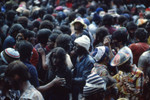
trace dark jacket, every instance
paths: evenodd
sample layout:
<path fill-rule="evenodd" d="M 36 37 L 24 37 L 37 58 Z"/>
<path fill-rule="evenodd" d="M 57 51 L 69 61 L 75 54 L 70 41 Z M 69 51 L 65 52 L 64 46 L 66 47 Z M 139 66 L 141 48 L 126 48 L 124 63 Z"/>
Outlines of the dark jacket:
<path fill-rule="evenodd" d="M 82 93 L 84 85 L 85 85 L 85 80 L 86 82 L 87 77 L 91 72 L 91 70 L 94 66 L 94 62 L 95 62 L 93 58 L 88 54 L 86 55 L 84 55 L 79 61 L 77 58 L 77 60 L 74 71 L 73 72 L 73 77 L 72 81 L 73 87 L 72 86 L 73 90 L 72 88 L 73 92 L 72 91 L 73 95 L 73 99 L 75 97 L 76 99 L 73 100 L 78 100 L 77 98 L 76 98 L 78 94 L 81 93 Z"/>

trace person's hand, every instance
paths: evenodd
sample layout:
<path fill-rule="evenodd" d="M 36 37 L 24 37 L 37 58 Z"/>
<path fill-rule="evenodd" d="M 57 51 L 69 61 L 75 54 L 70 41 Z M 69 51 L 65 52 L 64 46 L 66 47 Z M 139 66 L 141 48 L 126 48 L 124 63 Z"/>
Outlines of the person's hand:
<path fill-rule="evenodd" d="M 108 37 L 105 37 L 103 43 L 105 46 L 109 46 L 111 41 L 112 40 Z"/>
<path fill-rule="evenodd" d="M 61 78 L 57 77 L 56 78 L 52 80 L 53 85 L 63 86 L 67 83 L 66 82 L 65 78 Z"/>
<path fill-rule="evenodd" d="M 39 48 L 38 51 L 42 56 L 43 54 L 44 56 L 45 52 L 43 48 Z"/>
<path fill-rule="evenodd" d="M 133 93 L 135 90 L 134 86 L 132 85 L 134 84 L 130 84 L 127 82 L 125 82 L 123 83 L 125 87 L 128 92 Z"/>

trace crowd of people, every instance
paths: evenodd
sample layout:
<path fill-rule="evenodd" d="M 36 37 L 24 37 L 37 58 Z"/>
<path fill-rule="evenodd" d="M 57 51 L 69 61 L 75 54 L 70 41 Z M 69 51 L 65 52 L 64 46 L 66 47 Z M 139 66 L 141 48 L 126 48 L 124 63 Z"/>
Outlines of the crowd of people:
<path fill-rule="evenodd" d="M 0 3 L 0 67 L 0 100 L 150 100 L 150 46 L 150 9 L 149 0 L 74 0 L 2 0 Z"/>

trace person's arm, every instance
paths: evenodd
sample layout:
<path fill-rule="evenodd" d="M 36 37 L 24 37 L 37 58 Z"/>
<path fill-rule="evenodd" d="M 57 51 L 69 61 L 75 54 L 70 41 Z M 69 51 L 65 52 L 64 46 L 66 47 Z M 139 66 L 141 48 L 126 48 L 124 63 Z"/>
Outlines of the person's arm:
<path fill-rule="evenodd" d="M 82 73 L 82 77 L 74 78 L 72 80 L 74 85 L 75 84 L 80 85 L 84 85 L 87 77 L 91 72 L 91 71 L 94 66 L 92 62 L 88 62 L 87 65 L 83 66 L 86 68 L 84 68 Z"/>
<path fill-rule="evenodd" d="M 110 58 L 111 60 L 114 56 L 114 55 L 112 51 L 111 45 L 110 44 L 111 40 L 107 35 L 104 39 L 103 44 L 104 46 L 108 46 L 109 50 Z"/>
<path fill-rule="evenodd" d="M 40 86 L 36 89 L 40 91 L 40 92 L 44 92 L 48 90 L 54 86 L 56 85 L 60 85 L 64 84 L 65 80 L 66 79 L 62 78 L 57 77 L 50 82 L 45 85 L 41 86 Z"/>

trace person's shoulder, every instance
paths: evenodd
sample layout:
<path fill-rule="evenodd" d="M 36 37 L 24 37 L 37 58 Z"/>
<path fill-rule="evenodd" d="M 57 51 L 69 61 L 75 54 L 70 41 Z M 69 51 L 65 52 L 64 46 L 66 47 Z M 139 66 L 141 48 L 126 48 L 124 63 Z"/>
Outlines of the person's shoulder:
<path fill-rule="evenodd" d="M 87 59 L 93 63 L 95 63 L 95 62 L 94 58 L 90 55 L 87 55 Z"/>
<path fill-rule="evenodd" d="M 20 98 L 20 100 L 27 100 L 25 99 L 34 100 L 44 100 L 43 97 L 39 91 L 32 86 L 30 86 L 30 88 L 25 91 Z"/>

